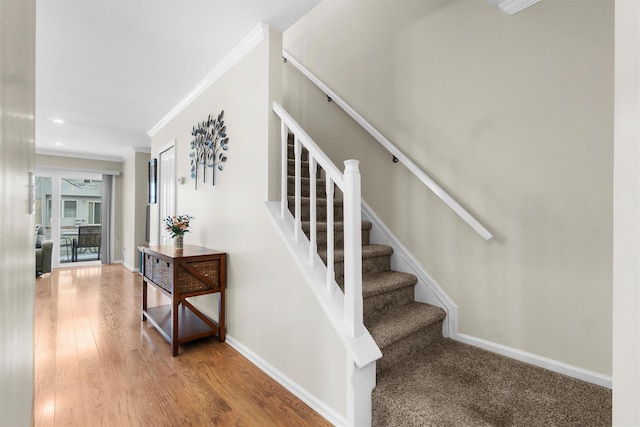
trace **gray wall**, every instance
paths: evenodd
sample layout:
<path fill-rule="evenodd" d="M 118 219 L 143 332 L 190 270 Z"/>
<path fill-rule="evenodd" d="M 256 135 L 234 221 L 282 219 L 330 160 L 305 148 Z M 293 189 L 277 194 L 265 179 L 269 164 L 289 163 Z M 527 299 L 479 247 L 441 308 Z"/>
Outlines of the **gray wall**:
<path fill-rule="evenodd" d="M 123 163 L 122 186 L 122 195 L 120 199 L 122 203 L 122 209 L 127 218 L 133 218 L 133 220 L 123 220 L 118 223 L 118 229 L 122 231 L 122 246 L 116 246 L 116 259 L 122 259 L 126 268 L 133 269 L 139 267 L 139 257 L 138 246 L 145 243 L 146 217 L 146 208 L 148 200 L 148 162 L 151 154 L 139 152 L 133 152 Z"/>
<path fill-rule="evenodd" d="M 340 112 L 290 66 L 286 66 L 285 103 L 294 115 L 337 163 L 352 157 L 362 161 L 363 197 L 459 306 L 459 332 L 606 375 L 611 375 L 613 111 L 613 0 L 543 1 L 511 17 L 497 8 L 482 1 L 385 1 L 326 0 L 284 33 L 284 48 L 334 90 L 466 206 L 496 235 L 495 241 L 485 242 L 408 172 Z"/>

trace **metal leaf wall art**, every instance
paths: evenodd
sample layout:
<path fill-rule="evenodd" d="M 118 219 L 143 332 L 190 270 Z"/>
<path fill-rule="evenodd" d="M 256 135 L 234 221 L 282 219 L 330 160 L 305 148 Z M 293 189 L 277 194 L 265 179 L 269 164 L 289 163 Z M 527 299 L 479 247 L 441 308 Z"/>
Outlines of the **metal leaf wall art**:
<path fill-rule="evenodd" d="M 227 159 L 226 153 L 228 146 L 229 139 L 226 132 L 226 127 L 223 120 L 224 114 L 224 109 L 217 117 L 210 114 L 206 120 L 201 122 L 194 126 L 192 132 L 193 139 L 190 143 L 191 149 L 190 155 L 191 169 L 191 176 L 195 181 L 195 188 L 197 189 L 199 179 L 201 178 L 204 184 L 207 179 L 207 169 L 212 168 L 211 177 L 212 185 L 215 185 L 215 175 L 216 169 L 223 171 L 223 164 Z"/>

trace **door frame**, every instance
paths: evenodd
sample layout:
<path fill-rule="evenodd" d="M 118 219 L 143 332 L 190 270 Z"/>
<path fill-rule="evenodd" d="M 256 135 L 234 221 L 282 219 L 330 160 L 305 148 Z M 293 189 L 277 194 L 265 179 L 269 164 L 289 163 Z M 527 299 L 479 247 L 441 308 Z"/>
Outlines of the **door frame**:
<path fill-rule="evenodd" d="M 164 229 L 163 224 L 163 218 L 167 215 L 175 215 L 177 205 L 176 196 L 176 172 L 177 166 L 176 159 L 177 155 L 176 150 L 176 139 L 173 139 L 159 149 L 158 156 L 158 180 L 157 185 L 158 201 L 158 245 L 171 243 L 162 240 L 167 234 Z M 163 163 L 163 154 L 168 154 L 169 150 L 173 150 L 173 167 L 167 170 Z M 166 206 L 167 210 L 164 209 Z"/>
<path fill-rule="evenodd" d="M 69 267 L 80 265 L 85 265 L 99 264 L 101 260 L 93 261 L 87 261 L 68 263 L 64 264 L 60 263 L 60 254 L 61 218 L 61 202 L 62 198 L 61 189 L 61 182 L 62 178 L 97 179 L 103 178 L 101 172 L 97 171 L 65 169 L 42 167 L 36 167 L 35 177 L 49 177 L 51 180 L 51 207 L 51 238 L 54 242 L 52 258 L 52 268 Z"/>

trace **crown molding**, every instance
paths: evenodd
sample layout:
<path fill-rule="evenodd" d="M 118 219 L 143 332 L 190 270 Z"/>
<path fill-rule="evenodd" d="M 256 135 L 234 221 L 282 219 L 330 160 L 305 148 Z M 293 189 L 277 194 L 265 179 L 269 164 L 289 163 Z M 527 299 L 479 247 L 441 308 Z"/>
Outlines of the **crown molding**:
<path fill-rule="evenodd" d="M 100 169 L 101 170 L 69 166 L 54 166 L 43 164 L 45 165 L 36 165 L 35 171 L 37 175 L 43 176 L 47 176 L 53 173 L 63 173 L 69 177 L 73 177 L 79 174 L 87 174 L 91 175 L 94 174 L 105 175 L 120 176 L 122 172 L 118 170 Z"/>
<path fill-rule="evenodd" d="M 542 0 L 504 0 L 499 3 L 498 6 L 503 12 L 509 15 L 514 15 L 514 14 L 523 10 L 537 3 Z"/>
<path fill-rule="evenodd" d="M 256 26 L 238 45 L 217 64 L 186 96 L 166 115 L 151 129 L 147 133 L 148 137 L 152 137 L 160 131 L 164 126 L 221 77 L 256 46 L 267 37 L 269 30 L 269 26 L 263 23 Z"/>
<path fill-rule="evenodd" d="M 82 153 L 62 151 L 53 150 L 41 149 L 36 148 L 35 153 L 37 155 L 41 155 L 57 157 L 65 157 L 81 159 L 92 160 L 115 162 L 120 163 L 126 159 L 123 157 L 118 157 L 87 153 Z"/>

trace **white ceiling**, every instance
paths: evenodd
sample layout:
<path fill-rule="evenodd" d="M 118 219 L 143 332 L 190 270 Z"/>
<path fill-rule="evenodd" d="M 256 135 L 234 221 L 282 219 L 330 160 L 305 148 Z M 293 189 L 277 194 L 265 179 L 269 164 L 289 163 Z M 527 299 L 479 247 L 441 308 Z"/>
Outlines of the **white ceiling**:
<path fill-rule="evenodd" d="M 36 152 L 111 160 L 122 160 L 131 154 L 131 149 L 148 149 L 151 143 L 147 133 L 200 82 L 211 69 L 260 23 L 265 23 L 282 32 L 322 0 L 37 0 L 36 70 Z M 57 118 L 64 120 L 63 125 L 52 121 Z"/>

